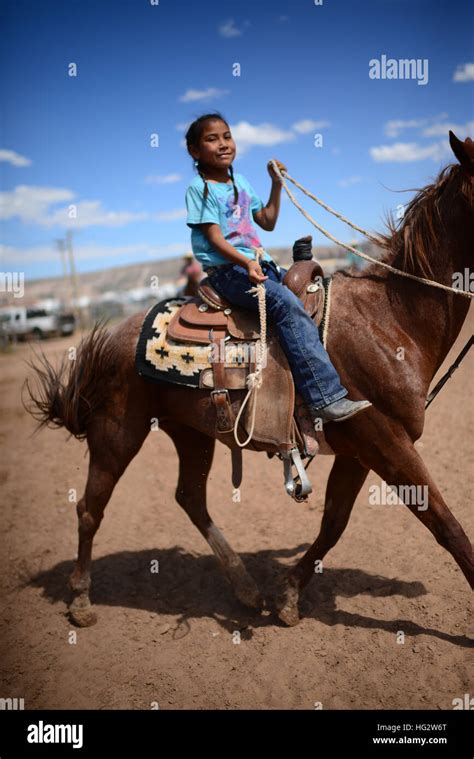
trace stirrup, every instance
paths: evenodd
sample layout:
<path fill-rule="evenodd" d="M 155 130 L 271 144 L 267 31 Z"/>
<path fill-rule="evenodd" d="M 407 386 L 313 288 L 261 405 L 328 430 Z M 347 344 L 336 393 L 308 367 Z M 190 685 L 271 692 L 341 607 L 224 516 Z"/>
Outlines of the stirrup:
<path fill-rule="evenodd" d="M 307 496 L 312 492 L 312 485 L 308 478 L 301 459 L 299 448 L 295 447 L 286 452 L 282 452 L 278 455 L 283 460 L 284 468 L 285 487 L 286 491 L 295 501 L 300 502 L 305 501 Z M 292 464 L 296 467 L 297 474 L 294 480 L 292 473 Z"/>

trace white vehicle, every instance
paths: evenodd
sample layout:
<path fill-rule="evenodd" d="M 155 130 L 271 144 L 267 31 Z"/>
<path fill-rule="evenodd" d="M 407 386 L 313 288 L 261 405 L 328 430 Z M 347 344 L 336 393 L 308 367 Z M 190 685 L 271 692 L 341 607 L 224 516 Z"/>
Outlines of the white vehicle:
<path fill-rule="evenodd" d="M 75 318 L 73 314 L 33 307 L 5 307 L 0 309 L 0 328 L 2 335 L 12 339 L 41 339 L 52 336 L 63 336 L 73 334 L 75 327 Z"/>

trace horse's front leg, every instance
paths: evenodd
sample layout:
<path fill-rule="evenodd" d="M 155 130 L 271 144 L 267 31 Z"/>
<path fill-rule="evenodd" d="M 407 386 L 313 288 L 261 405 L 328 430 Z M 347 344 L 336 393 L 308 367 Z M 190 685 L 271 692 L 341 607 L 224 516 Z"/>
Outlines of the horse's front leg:
<path fill-rule="evenodd" d="M 387 484 L 395 487 L 400 498 L 410 510 L 431 532 L 439 544 L 450 553 L 458 565 L 472 588 L 474 588 L 474 561 L 473 546 L 459 523 L 450 511 L 423 461 L 406 433 L 397 436 L 381 430 L 378 438 L 365 445 L 359 437 L 358 444 L 361 459 L 366 466 L 374 470 Z"/>

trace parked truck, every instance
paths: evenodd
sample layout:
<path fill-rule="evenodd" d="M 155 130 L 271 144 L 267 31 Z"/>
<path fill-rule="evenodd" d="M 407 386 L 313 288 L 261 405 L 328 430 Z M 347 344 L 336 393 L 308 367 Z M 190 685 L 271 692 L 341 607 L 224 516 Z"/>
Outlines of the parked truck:
<path fill-rule="evenodd" d="M 28 307 L 1 307 L 0 312 L 0 330 L 3 340 L 24 340 L 31 339 L 40 340 L 48 337 L 72 335 L 75 331 L 76 323 L 74 314 L 44 308 Z"/>

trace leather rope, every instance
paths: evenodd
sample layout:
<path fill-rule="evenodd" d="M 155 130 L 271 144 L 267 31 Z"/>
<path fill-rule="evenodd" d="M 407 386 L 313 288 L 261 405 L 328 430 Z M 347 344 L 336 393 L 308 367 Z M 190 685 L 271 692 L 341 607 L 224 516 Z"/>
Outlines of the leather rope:
<path fill-rule="evenodd" d="M 358 256 L 370 262 L 378 265 L 400 276 L 414 280 L 429 286 L 435 287 L 452 293 L 461 295 L 474 300 L 474 293 L 445 285 L 435 281 L 417 276 L 396 268 L 386 263 L 376 259 L 356 249 L 351 245 L 341 242 L 330 233 L 318 224 L 302 207 L 289 189 L 283 177 L 283 175 L 310 197 L 327 210 L 353 228 L 375 242 L 377 242 L 377 238 L 361 228 L 355 225 L 340 214 L 336 212 L 307 190 L 294 179 L 285 171 L 282 173 L 274 160 L 270 161 L 288 196 L 293 203 L 310 222 L 324 235 L 333 242 L 342 247 L 352 252 Z"/>

